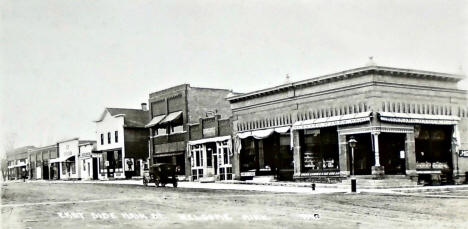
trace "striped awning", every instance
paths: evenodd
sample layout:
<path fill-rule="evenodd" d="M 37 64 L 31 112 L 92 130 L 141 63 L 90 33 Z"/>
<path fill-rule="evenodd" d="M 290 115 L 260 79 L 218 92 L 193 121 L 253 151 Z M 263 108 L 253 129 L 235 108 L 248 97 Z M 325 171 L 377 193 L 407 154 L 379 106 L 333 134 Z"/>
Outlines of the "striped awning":
<path fill-rule="evenodd" d="M 403 113 L 383 112 L 378 112 L 381 121 L 394 122 L 400 123 L 423 124 L 456 125 L 460 119 L 459 117 L 455 116 L 442 115 L 414 114 Z"/>
<path fill-rule="evenodd" d="M 284 127 L 279 127 L 266 129 L 249 131 L 245 132 L 237 133 L 237 135 L 236 136 L 241 139 L 244 139 L 251 136 L 257 139 L 263 139 L 268 137 L 274 133 L 274 132 L 283 134 L 288 132 L 290 130 L 290 126 L 282 126 Z"/>
<path fill-rule="evenodd" d="M 339 116 L 334 116 L 326 118 L 312 119 L 303 121 L 299 121 L 294 123 L 292 128 L 293 130 L 310 129 L 320 128 L 332 126 L 348 125 L 353 124 L 361 123 L 370 121 L 372 114 L 372 110 L 367 112 L 356 113 Z"/>

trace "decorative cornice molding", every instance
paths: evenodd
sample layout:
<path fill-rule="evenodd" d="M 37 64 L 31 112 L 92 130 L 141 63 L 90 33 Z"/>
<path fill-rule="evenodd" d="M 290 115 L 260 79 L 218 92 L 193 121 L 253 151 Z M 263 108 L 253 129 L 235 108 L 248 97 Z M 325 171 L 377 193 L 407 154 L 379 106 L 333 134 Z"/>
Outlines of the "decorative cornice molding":
<path fill-rule="evenodd" d="M 414 128 L 408 127 L 401 127 L 375 126 L 371 126 L 369 127 L 362 127 L 358 128 L 346 129 L 338 130 L 338 134 L 341 135 L 347 135 L 365 133 L 383 133 L 381 132 L 390 133 L 414 133 Z"/>
<path fill-rule="evenodd" d="M 269 94 L 273 94 L 280 90 L 284 90 L 289 88 L 302 87 L 312 85 L 318 85 L 339 80 L 358 76 L 376 74 L 396 76 L 403 76 L 415 78 L 422 78 L 439 80 L 444 81 L 458 82 L 466 77 L 462 75 L 449 74 L 417 70 L 407 69 L 392 68 L 388 67 L 372 66 L 367 67 L 359 68 L 313 78 L 293 83 L 281 85 L 279 86 L 265 89 L 230 97 L 226 99 L 231 103 L 235 102 Z"/>

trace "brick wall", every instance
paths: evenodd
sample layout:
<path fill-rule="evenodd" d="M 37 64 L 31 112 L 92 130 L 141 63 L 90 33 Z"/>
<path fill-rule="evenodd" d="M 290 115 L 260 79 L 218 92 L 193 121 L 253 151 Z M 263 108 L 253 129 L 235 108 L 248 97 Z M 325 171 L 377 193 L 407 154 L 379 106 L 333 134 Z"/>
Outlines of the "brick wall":
<path fill-rule="evenodd" d="M 148 133 L 146 129 L 138 128 L 124 128 L 124 135 L 125 157 L 131 157 L 137 159 L 142 158 L 146 158 L 149 156 L 148 153 Z"/>
<path fill-rule="evenodd" d="M 221 118 L 229 118 L 232 114 L 229 102 L 224 98 L 229 94 L 230 90 L 218 89 L 201 88 L 189 87 L 187 96 L 188 108 L 188 123 L 194 123 L 198 122 L 200 117 L 206 117 L 206 111 L 212 111 L 217 110 L 217 114 L 221 115 Z"/>

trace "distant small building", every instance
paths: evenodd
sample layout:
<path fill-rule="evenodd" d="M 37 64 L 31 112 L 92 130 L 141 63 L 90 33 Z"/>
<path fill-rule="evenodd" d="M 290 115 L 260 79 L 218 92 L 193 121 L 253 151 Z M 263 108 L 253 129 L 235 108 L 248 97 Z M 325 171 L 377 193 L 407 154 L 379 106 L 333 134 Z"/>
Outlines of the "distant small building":
<path fill-rule="evenodd" d="M 81 179 L 84 180 L 97 180 L 98 178 L 99 173 L 98 168 L 98 158 L 100 155 L 96 150 L 97 144 L 96 140 L 91 142 L 86 142 L 79 144 L 79 157 L 81 172 Z"/>
<path fill-rule="evenodd" d="M 30 164 L 30 172 L 31 176 L 30 179 L 37 179 L 52 180 L 59 179 L 58 167 L 50 166 L 49 162 L 50 160 L 58 158 L 58 151 L 57 144 L 51 145 L 30 150 L 28 157 Z"/>
<path fill-rule="evenodd" d="M 29 171 L 29 165 L 28 152 L 36 147 L 32 146 L 26 146 L 20 148 L 14 149 L 6 152 L 8 171 L 8 180 L 20 179 L 22 170 L 24 169 Z"/>
<path fill-rule="evenodd" d="M 97 145 L 96 150 L 100 153 L 99 164 L 99 179 L 141 177 L 148 157 L 148 133 L 144 126 L 149 122 L 149 111 L 147 110 L 146 103 L 142 103 L 142 109 L 106 108 L 102 113 L 100 118 L 96 121 Z"/>
<path fill-rule="evenodd" d="M 81 164 L 79 160 L 79 145 L 86 143 L 91 143 L 96 142 L 91 140 L 79 140 L 79 138 L 75 138 L 66 140 L 57 143 L 58 153 L 59 157 L 55 159 L 51 159 L 48 164 L 51 164 L 51 167 L 58 167 L 58 176 L 63 180 L 74 179 L 81 180 Z"/>

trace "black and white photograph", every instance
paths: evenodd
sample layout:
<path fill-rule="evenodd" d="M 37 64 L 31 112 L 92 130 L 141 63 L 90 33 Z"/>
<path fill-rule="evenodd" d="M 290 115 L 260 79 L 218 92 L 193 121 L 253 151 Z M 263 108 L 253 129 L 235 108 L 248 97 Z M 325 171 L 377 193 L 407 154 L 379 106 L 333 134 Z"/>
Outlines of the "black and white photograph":
<path fill-rule="evenodd" d="M 1 204 L 0 229 L 81 228 L 270 228 L 386 229 L 405 228 L 468 228 L 468 0 L 339 0 L 289 1 L 241 0 L 94 0 L 90 1 L 36 0 L 0 0 L 0 114 Z"/>

